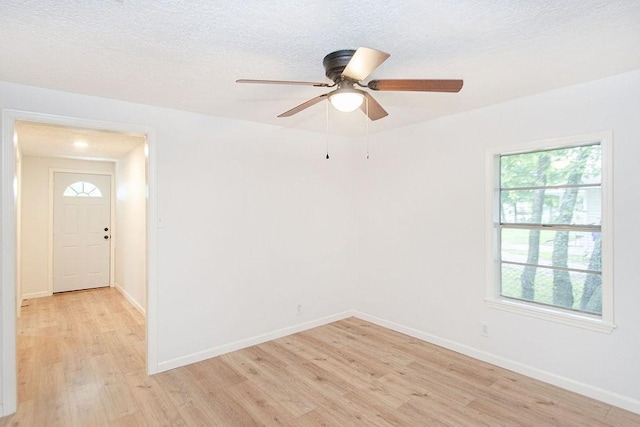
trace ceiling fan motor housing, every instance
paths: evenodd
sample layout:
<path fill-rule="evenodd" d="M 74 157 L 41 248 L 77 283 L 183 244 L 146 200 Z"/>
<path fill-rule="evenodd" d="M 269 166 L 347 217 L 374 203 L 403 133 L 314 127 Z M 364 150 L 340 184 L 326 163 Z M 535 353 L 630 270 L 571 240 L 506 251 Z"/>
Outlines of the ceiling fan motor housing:
<path fill-rule="evenodd" d="M 323 62 L 326 77 L 337 83 L 342 79 L 342 73 L 356 51 L 354 50 L 339 50 L 329 54 L 324 57 Z"/>

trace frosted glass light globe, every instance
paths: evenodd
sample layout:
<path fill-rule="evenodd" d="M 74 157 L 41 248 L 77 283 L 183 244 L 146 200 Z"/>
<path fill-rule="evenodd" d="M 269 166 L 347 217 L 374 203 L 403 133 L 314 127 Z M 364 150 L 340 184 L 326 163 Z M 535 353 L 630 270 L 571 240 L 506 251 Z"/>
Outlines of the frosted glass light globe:
<path fill-rule="evenodd" d="M 353 91 L 343 91 L 339 90 L 329 96 L 329 100 L 333 106 L 333 107 L 342 112 L 351 112 L 355 110 L 361 106 L 363 102 L 363 97 L 360 93 Z"/>

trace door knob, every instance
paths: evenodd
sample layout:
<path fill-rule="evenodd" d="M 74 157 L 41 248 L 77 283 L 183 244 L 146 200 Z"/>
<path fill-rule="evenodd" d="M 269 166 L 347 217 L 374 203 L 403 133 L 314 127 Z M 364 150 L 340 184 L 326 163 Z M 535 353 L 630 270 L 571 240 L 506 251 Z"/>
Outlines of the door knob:
<path fill-rule="evenodd" d="M 104 230 L 105 232 L 109 231 L 109 228 L 105 227 Z"/>
<path fill-rule="evenodd" d="M 105 240 L 108 240 L 109 238 L 108 234 L 107 236 L 106 234 L 104 237 Z"/>

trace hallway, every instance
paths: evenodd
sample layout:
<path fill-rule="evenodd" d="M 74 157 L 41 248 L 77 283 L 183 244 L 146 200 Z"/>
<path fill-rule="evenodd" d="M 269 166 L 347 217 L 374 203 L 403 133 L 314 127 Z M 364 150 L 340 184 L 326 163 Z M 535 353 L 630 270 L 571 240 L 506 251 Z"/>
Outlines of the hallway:
<path fill-rule="evenodd" d="M 23 304 L 18 330 L 18 392 L 19 410 L 12 422 L 20 421 L 23 425 L 69 425 L 71 418 L 76 425 L 105 424 L 107 420 L 116 420 L 129 413 L 134 412 L 135 405 L 126 377 L 145 375 L 145 334 L 144 319 L 114 287 L 59 294 L 49 297 L 26 300 Z"/>

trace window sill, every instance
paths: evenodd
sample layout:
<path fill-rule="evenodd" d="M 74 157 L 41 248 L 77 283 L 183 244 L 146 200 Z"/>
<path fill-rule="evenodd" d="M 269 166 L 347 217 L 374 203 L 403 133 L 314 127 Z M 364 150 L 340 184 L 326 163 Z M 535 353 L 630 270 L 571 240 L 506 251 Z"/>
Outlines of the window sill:
<path fill-rule="evenodd" d="M 485 300 L 490 308 L 516 313 L 535 318 L 586 329 L 597 332 L 610 334 L 616 326 L 614 323 L 606 321 L 598 317 L 577 313 L 567 312 L 523 302 L 515 301 L 503 298 L 494 298 Z"/>

